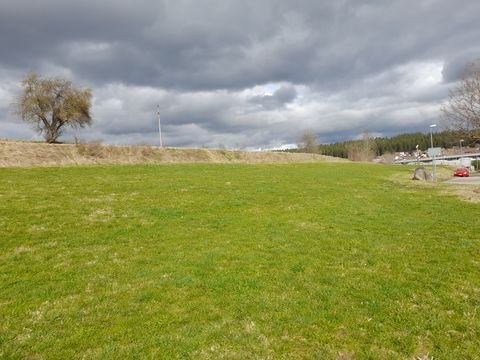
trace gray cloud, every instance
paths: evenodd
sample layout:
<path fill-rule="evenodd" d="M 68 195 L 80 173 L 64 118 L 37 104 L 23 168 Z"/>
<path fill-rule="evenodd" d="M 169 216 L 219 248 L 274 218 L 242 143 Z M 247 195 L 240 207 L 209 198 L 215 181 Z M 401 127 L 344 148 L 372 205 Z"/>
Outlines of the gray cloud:
<path fill-rule="evenodd" d="M 290 85 L 283 85 L 272 94 L 268 94 L 256 95 L 252 96 L 249 100 L 252 104 L 258 105 L 264 109 L 270 110 L 282 107 L 286 104 L 294 101 L 297 96 L 297 92 L 294 86 Z"/>
<path fill-rule="evenodd" d="M 365 130 L 386 134 L 422 129 L 438 116 L 438 105 L 446 97 L 448 88 L 458 78 L 466 63 L 480 57 L 478 17 L 480 3 L 474 0 L 463 1 L 461 5 L 445 0 L 388 1 L 364 0 L 323 1 L 301 0 L 294 3 L 288 0 L 243 1 L 229 0 L 178 0 L 122 2 L 85 0 L 78 3 L 55 0 L 3 2 L 0 14 L 0 47 L 0 73 L 3 83 L 0 87 L 0 137 L 31 137 L 34 133 L 16 119 L 7 105 L 18 90 L 18 82 L 23 74 L 32 70 L 48 75 L 66 76 L 83 86 L 92 87 L 95 97 L 93 111 L 95 122 L 93 127 L 78 133 L 69 130 L 66 135 L 102 139 L 111 143 L 157 141 L 156 105 L 160 104 L 166 137 L 171 145 L 194 146 L 272 146 L 294 142 L 303 128 L 313 128 L 325 142 L 342 136 L 353 137 Z"/>

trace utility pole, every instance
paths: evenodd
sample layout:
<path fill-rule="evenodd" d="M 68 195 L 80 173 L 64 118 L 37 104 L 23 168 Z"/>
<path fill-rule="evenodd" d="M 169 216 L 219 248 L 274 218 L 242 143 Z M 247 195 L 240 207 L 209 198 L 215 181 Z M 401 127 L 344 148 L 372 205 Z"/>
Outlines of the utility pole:
<path fill-rule="evenodd" d="M 159 136 L 159 140 L 160 148 L 164 147 L 163 146 L 162 139 L 161 125 L 160 112 L 160 107 L 161 106 L 157 105 L 157 114 L 158 122 Z"/>
<path fill-rule="evenodd" d="M 435 182 L 436 180 L 436 170 L 435 155 L 432 156 L 433 178 Z M 433 124 L 429 126 L 430 128 L 431 146 L 432 152 L 433 150 L 433 128 L 437 126 L 436 124 Z"/>
<path fill-rule="evenodd" d="M 463 151 L 462 144 L 464 141 L 463 139 L 460 139 L 459 144 L 460 142 L 460 155 L 463 155 Z"/>

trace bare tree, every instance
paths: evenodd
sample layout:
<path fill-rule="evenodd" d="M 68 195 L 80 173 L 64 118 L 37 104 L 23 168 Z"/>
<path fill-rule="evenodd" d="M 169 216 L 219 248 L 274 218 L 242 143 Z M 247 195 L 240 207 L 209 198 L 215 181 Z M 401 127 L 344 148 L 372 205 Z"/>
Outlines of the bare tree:
<path fill-rule="evenodd" d="M 317 136 L 313 130 L 309 129 L 306 129 L 301 135 L 299 139 L 298 147 L 307 153 L 318 153 L 320 152 L 319 147 L 317 140 Z"/>
<path fill-rule="evenodd" d="M 17 106 L 17 111 L 23 120 L 31 124 L 38 133 L 43 135 L 48 143 L 55 143 L 62 132 L 64 126 L 77 127 L 84 127 L 91 124 L 92 119 L 90 114 L 91 102 L 91 90 L 78 88 L 73 85 L 72 82 L 62 78 L 43 78 L 33 73 L 26 76 L 22 82 L 22 91 L 18 97 Z"/>
<path fill-rule="evenodd" d="M 477 61 L 467 66 L 461 79 L 455 87 L 449 91 L 449 97 L 446 103 L 442 106 L 441 110 L 446 121 L 451 128 L 465 132 L 466 136 L 478 137 L 480 129 L 480 62 Z"/>
<path fill-rule="evenodd" d="M 348 158 L 353 161 L 370 161 L 374 159 L 376 152 L 376 146 L 374 138 L 367 132 L 362 134 L 362 140 L 354 141 L 347 146 L 347 150 Z"/>

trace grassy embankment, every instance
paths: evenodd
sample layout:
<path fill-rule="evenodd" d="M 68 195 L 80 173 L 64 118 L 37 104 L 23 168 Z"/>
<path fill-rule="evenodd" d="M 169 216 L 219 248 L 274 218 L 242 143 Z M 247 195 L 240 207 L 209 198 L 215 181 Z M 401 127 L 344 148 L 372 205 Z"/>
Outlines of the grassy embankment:
<path fill-rule="evenodd" d="M 324 162 L 344 162 L 347 160 L 314 154 L 277 152 L 257 152 L 237 151 L 222 149 L 192 148 L 161 148 L 145 145 L 117 146 L 98 143 L 52 144 L 24 141 L 0 140 L 0 167 L 62 166 L 100 164 L 105 165 L 187 163 L 247 163 L 251 164 L 264 163 L 270 164 L 275 163 L 301 163 Z"/>
<path fill-rule="evenodd" d="M 349 163 L 339 164 L 270 165 L 170 165 L 0 169 L 0 358 L 37 359 L 180 358 L 266 358 L 411 359 L 429 354 L 435 359 L 472 359 L 480 357 L 480 243 L 478 234 L 480 205 L 441 195 L 435 186 L 399 185 L 398 178 L 410 178 L 412 169 Z"/>

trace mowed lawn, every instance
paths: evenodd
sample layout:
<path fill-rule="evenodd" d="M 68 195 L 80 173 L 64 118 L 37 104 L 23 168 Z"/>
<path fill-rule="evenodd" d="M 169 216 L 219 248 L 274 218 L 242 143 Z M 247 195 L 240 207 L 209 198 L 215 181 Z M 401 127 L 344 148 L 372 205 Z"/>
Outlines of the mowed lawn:
<path fill-rule="evenodd" d="M 438 359 L 479 359 L 480 351 L 480 206 L 441 194 L 436 186 L 405 185 L 390 179 L 411 177 L 411 169 L 376 165 L 334 163 L 293 165 L 178 165 L 0 169 L 0 359 L 167 359 L 171 358 L 226 359 L 413 359 L 419 357 Z"/>

